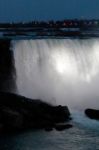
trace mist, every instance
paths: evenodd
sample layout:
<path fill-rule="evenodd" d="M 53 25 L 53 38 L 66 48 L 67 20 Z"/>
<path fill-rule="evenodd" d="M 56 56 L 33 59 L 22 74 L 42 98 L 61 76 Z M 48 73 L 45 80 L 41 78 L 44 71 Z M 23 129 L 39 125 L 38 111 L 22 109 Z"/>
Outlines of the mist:
<path fill-rule="evenodd" d="M 80 40 L 76 39 L 44 39 L 38 40 L 20 40 L 12 41 L 12 48 L 14 53 L 15 65 L 17 77 L 17 85 L 18 93 L 27 97 L 35 99 L 41 99 L 54 105 L 67 105 L 71 108 L 84 109 L 88 107 L 99 108 L 99 94 L 98 90 L 99 80 L 99 40 L 97 39 Z"/>

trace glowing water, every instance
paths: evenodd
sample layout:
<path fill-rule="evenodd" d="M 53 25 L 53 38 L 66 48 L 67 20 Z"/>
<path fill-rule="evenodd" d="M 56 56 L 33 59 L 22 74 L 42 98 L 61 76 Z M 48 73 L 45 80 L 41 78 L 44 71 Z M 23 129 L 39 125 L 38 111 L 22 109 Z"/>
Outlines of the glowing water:
<path fill-rule="evenodd" d="M 83 40 L 55 39 L 48 39 L 44 40 L 29 40 L 13 41 L 12 46 L 13 46 L 17 76 L 17 85 L 19 93 L 23 95 L 27 96 L 31 98 L 39 98 L 52 103 L 55 104 L 55 103 L 65 105 L 72 107 L 86 108 L 87 107 L 99 108 L 99 93 L 98 89 L 99 81 L 99 40 L 94 39 L 87 40 Z"/>

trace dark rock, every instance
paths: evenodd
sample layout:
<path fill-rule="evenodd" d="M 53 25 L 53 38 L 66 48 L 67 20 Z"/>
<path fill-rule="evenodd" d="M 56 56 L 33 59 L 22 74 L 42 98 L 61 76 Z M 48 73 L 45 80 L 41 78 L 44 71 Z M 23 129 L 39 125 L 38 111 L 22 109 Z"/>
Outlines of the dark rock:
<path fill-rule="evenodd" d="M 70 124 L 56 124 L 55 127 L 56 130 L 59 131 L 60 131 L 71 128 L 74 126 Z"/>
<path fill-rule="evenodd" d="M 47 127 L 46 126 L 45 131 L 52 131 L 54 129 L 51 127 Z"/>
<path fill-rule="evenodd" d="M 10 109 L 11 108 L 5 107 L 2 109 L 2 113 L 3 119 L 2 117 L 3 124 L 7 126 L 7 128 L 20 128 L 23 124 L 22 125 L 23 121 L 23 118 L 22 113 L 21 115 L 18 111 Z"/>
<path fill-rule="evenodd" d="M 91 109 L 86 109 L 85 112 L 86 116 L 90 118 L 90 119 L 94 119 L 99 120 L 99 110 Z"/>
<path fill-rule="evenodd" d="M 67 120 L 68 122 L 68 118 L 70 121 L 70 116 L 69 118 L 67 117 L 71 115 L 70 114 L 69 110 L 67 106 L 63 106 L 59 105 L 59 106 L 54 107 L 54 114 L 52 114 L 56 116 L 54 116 L 55 122 L 59 123 L 57 122 L 65 122 Z"/>
<path fill-rule="evenodd" d="M 16 85 L 15 81 L 16 83 L 15 77 L 16 79 L 16 74 L 14 65 L 14 61 L 13 52 L 10 47 L 11 47 L 11 41 L 8 39 L 0 39 L 0 91 L 15 91 L 16 89 Z"/>
<path fill-rule="evenodd" d="M 70 118 L 70 114 L 69 110 L 67 106 L 53 106 L 47 103 L 40 100 L 35 100 L 31 99 L 18 95 L 11 93 L 4 92 L 0 92 L 0 124 L 3 124 L 3 127 L 9 130 L 22 130 L 34 128 L 35 129 L 42 129 L 51 130 L 55 125 L 57 123 L 65 122 L 69 120 Z"/>

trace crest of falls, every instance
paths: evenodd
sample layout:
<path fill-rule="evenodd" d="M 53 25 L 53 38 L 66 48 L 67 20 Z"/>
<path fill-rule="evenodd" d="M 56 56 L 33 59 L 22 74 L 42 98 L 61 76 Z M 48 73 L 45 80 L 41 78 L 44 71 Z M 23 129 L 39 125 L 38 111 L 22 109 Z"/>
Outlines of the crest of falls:
<path fill-rule="evenodd" d="M 17 86 L 19 94 L 32 98 L 37 98 L 42 99 L 48 102 L 55 104 L 67 105 L 71 107 L 75 107 L 79 108 L 79 109 L 88 107 L 99 108 L 99 88 L 98 90 L 99 82 L 99 40 L 97 39 L 88 39 L 83 40 L 73 39 L 44 39 L 40 40 L 25 40 L 13 41 L 12 43 L 12 47 L 14 52 L 15 64 L 17 76 Z"/>

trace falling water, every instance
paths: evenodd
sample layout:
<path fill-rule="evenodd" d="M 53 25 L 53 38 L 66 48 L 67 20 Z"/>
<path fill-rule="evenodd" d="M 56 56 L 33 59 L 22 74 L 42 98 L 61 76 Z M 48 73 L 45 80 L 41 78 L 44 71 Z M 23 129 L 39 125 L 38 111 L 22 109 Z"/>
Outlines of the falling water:
<path fill-rule="evenodd" d="M 71 39 L 73 40 L 67 39 L 44 39 L 40 40 L 25 40 L 13 41 L 12 44 L 15 60 L 15 64 L 17 76 L 17 84 L 18 92 L 22 95 L 32 98 L 39 98 L 49 102 L 55 104 L 67 105 L 71 107 L 84 108 L 88 107 L 99 108 L 99 93 L 98 89 L 99 81 L 99 40 L 97 39 L 80 40 L 76 39 L 77 40 Z"/>

